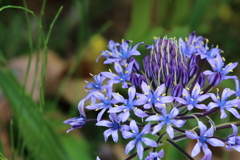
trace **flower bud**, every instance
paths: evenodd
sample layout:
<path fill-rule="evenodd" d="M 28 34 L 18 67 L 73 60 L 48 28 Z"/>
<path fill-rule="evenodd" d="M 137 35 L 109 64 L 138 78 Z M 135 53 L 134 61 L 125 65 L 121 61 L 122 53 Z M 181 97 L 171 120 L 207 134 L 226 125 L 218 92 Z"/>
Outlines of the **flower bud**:
<path fill-rule="evenodd" d="M 209 84 L 213 86 L 215 86 L 219 84 L 222 80 L 222 76 L 220 72 L 216 71 L 218 72 L 216 72 L 208 77 Z"/>
<path fill-rule="evenodd" d="M 165 84 L 166 88 L 172 88 L 174 79 L 173 75 L 169 75 L 166 77 Z"/>
<path fill-rule="evenodd" d="M 200 73 L 197 81 L 201 87 L 201 88 L 204 87 L 205 83 L 206 77 L 203 73 Z"/>
<path fill-rule="evenodd" d="M 196 63 L 192 65 L 189 71 L 189 78 L 192 78 L 196 73 L 197 75 L 197 73 L 199 69 L 198 65 Z"/>
<path fill-rule="evenodd" d="M 172 96 L 174 97 L 178 97 L 182 96 L 183 86 L 180 84 L 178 84 L 174 86 L 172 90 Z"/>

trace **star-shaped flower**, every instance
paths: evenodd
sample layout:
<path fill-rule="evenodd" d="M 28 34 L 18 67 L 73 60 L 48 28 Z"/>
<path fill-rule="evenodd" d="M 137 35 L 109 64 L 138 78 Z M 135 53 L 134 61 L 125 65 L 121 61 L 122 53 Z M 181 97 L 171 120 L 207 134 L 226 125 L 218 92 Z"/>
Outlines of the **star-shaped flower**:
<path fill-rule="evenodd" d="M 231 148 L 235 149 L 236 151 L 240 152 L 240 136 L 236 136 L 238 132 L 238 129 L 236 125 L 235 124 L 231 124 L 231 125 L 233 129 L 233 134 L 229 135 L 226 139 L 226 148 L 227 150 L 231 150 Z"/>
<path fill-rule="evenodd" d="M 240 116 L 238 112 L 234 107 L 238 107 L 238 106 L 240 103 L 240 99 L 238 99 L 228 100 L 228 99 L 231 95 L 235 94 L 235 91 L 228 89 L 230 88 L 225 88 L 222 93 L 222 95 L 221 100 L 218 92 L 218 88 L 217 90 L 217 94 L 216 95 L 212 93 L 210 94 L 212 99 L 215 102 L 210 102 L 208 106 L 207 110 L 210 110 L 216 107 L 219 107 L 220 109 L 221 114 L 220 118 L 222 119 L 226 118 L 227 115 L 225 111 L 226 110 L 232 113 L 236 118 L 240 118 Z"/>
<path fill-rule="evenodd" d="M 140 160 L 142 160 L 143 156 L 144 149 L 142 145 L 142 141 L 145 145 L 153 147 L 157 147 L 158 146 L 156 142 L 151 139 L 144 137 L 143 136 L 149 133 L 151 125 L 149 124 L 145 125 L 142 131 L 139 134 L 139 129 L 134 119 L 130 123 L 130 130 L 131 128 L 132 132 L 127 131 L 123 131 L 122 134 L 122 135 L 125 139 L 134 138 L 134 139 L 129 142 L 126 146 L 125 153 L 128 154 L 135 146 L 136 144 L 137 152 L 138 156 Z"/>
<path fill-rule="evenodd" d="M 195 107 L 199 109 L 206 109 L 206 105 L 202 104 L 197 104 L 199 103 L 206 99 L 207 98 L 211 96 L 208 94 L 201 94 L 201 88 L 199 84 L 197 82 L 193 89 L 191 94 L 189 90 L 190 89 L 183 89 L 183 95 L 184 99 L 179 97 L 175 97 L 175 100 L 180 103 L 184 105 L 187 105 L 188 110 L 192 110 Z"/>
<path fill-rule="evenodd" d="M 78 108 L 80 115 L 79 117 L 75 117 L 64 121 L 63 123 L 73 126 L 68 130 L 67 129 L 67 133 L 74 129 L 81 128 L 84 126 L 87 120 L 86 119 L 86 115 L 84 111 L 84 105 L 85 99 L 84 99 L 80 101 L 78 105 Z"/>
<path fill-rule="evenodd" d="M 172 125 L 174 125 L 178 127 L 182 127 L 185 123 L 187 121 L 183 120 L 176 120 L 173 118 L 177 116 L 179 112 L 177 108 L 173 108 L 170 112 L 171 113 L 167 114 L 166 109 L 166 107 L 163 107 L 162 110 L 162 115 L 156 115 L 150 116 L 145 120 L 148 121 L 157 121 L 160 123 L 155 126 L 154 126 L 152 134 L 155 134 L 162 129 L 165 124 L 167 126 L 166 130 L 171 139 L 175 138 L 174 137 L 174 131 L 172 127 Z"/>
<path fill-rule="evenodd" d="M 116 113 L 111 113 L 110 112 L 109 117 L 111 121 L 105 120 L 100 121 L 95 124 L 98 126 L 103 126 L 108 127 L 110 128 L 106 130 L 103 134 L 104 134 L 104 138 L 105 142 L 107 141 L 109 136 L 112 135 L 113 141 L 116 142 L 118 141 L 118 130 L 122 131 L 131 129 L 128 127 L 130 126 L 123 124 L 122 126 L 120 123 L 122 119 L 122 117 L 118 115 L 114 114 Z"/>
<path fill-rule="evenodd" d="M 224 146 L 224 143 L 220 140 L 216 138 L 210 138 L 212 137 L 214 132 L 214 129 L 211 123 L 211 129 L 210 127 L 207 131 L 207 127 L 200 121 L 198 121 L 198 123 L 200 130 L 200 134 L 199 136 L 194 133 L 189 131 L 185 131 L 187 137 L 191 138 L 189 139 L 194 139 L 198 140 L 198 141 L 194 147 L 192 151 L 191 156 L 194 157 L 198 154 L 200 153 L 200 149 L 202 148 L 204 153 L 204 158 L 203 156 L 202 160 L 211 160 L 212 158 L 212 153 L 210 149 L 208 147 L 207 143 L 215 147 L 220 147 Z"/>
<path fill-rule="evenodd" d="M 118 103 L 122 103 L 123 104 L 110 109 L 108 112 L 111 113 L 117 113 L 123 111 L 123 113 L 119 113 L 122 115 L 122 122 L 124 122 L 128 119 L 130 115 L 130 111 L 132 110 L 136 116 L 141 117 L 141 118 L 144 117 L 148 116 L 147 114 L 140 109 L 139 110 L 136 106 L 144 104 L 141 102 L 137 102 L 137 100 L 134 100 L 136 92 L 136 90 L 134 86 L 133 86 L 128 89 L 128 94 L 129 98 L 128 99 L 124 99 L 121 95 L 117 93 L 113 93 L 113 96 Z"/>

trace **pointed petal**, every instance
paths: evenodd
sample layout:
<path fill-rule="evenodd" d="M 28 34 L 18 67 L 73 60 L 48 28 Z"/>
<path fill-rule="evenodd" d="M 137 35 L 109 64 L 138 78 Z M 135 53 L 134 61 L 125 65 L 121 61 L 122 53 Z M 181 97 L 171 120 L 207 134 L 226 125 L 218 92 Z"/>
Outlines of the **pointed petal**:
<path fill-rule="evenodd" d="M 125 131 L 122 131 L 122 134 L 123 138 L 127 139 L 132 138 L 136 137 L 135 136 L 135 134 L 131 132 L 127 131 L 123 130 Z"/>
<path fill-rule="evenodd" d="M 113 130 L 112 133 L 112 137 L 114 142 L 117 142 L 118 140 L 118 130 Z"/>
<path fill-rule="evenodd" d="M 108 130 L 104 131 L 103 136 L 104 134 L 104 140 L 105 142 L 109 139 L 108 138 L 112 132 L 111 129 L 106 129 Z"/>
<path fill-rule="evenodd" d="M 131 130 L 135 133 L 139 133 L 139 129 L 137 125 L 135 120 L 131 120 L 130 125 Z"/>
<path fill-rule="evenodd" d="M 194 133 L 189 131 L 185 131 L 187 137 L 189 137 L 191 139 L 198 139 L 200 137 L 198 135 L 194 134 Z"/>
<path fill-rule="evenodd" d="M 223 142 L 220 140 L 216 138 L 209 138 L 207 141 L 208 143 L 215 147 L 221 147 L 225 146 L 224 142 Z"/>
<path fill-rule="evenodd" d="M 128 91 L 129 98 L 129 102 L 132 102 L 134 100 L 135 96 L 136 90 L 134 86 L 133 86 L 129 88 Z"/>
<path fill-rule="evenodd" d="M 191 156 L 194 157 L 200 153 L 200 147 L 199 142 L 197 142 L 194 147 L 191 153 Z"/>
<path fill-rule="evenodd" d="M 142 140 L 147 146 L 156 147 L 158 146 L 156 142 L 154 140 L 144 137 L 142 137 Z"/>
<path fill-rule="evenodd" d="M 173 129 L 170 125 L 168 126 L 167 126 L 166 130 L 170 138 L 173 139 L 174 137 L 174 133 Z"/>
<path fill-rule="evenodd" d="M 112 127 L 112 123 L 111 122 L 106 120 L 104 120 L 97 122 L 96 125 L 99 126 Z"/>
<path fill-rule="evenodd" d="M 137 110 L 134 110 L 134 114 L 137 116 L 142 118 L 143 117 L 147 117 L 148 115 L 146 113 L 139 109 L 135 109 Z"/>
<path fill-rule="evenodd" d="M 125 152 L 127 155 L 135 146 L 136 140 L 135 139 L 131 141 L 126 145 Z"/>
<path fill-rule="evenodd" d="M 140 141 L 139 142 L 138 141 L 136 145 L 137 151 L 137 153 L 140 160 L 142 160 L 143 156 L 144 149 Z"/>
<path fill-rule="evenodd" d="M 240 116 L 238 112 L 235 108 L 227 108 L 227 110 L 233 114 L 236 118 L 240 119 Z"/>

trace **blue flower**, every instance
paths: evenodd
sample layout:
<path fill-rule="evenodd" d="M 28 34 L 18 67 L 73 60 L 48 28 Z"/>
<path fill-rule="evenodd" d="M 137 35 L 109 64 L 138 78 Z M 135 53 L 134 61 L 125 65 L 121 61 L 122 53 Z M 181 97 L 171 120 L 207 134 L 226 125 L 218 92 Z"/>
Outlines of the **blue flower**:
<path fill-rule="evenodd" d="M 211 129 L 210 127 L 207 131 L 207 127 L 200 121 L 198 121 L 198 123 L 200 130 L 200 134 L 199 136 L 194 133 L 189 131 L 185 131 L 187 137 L 191 138 L 189 139 L 194 139 L 198 140 L 198 141 L 194 147 L 192 151 L 191 156 L 194 157 L 200 153 L 200 149 L 202 148 L 204 153 L 204 158 L 203 156 L 202 160 L 211 160 L 212 158 L 212 153 L 210 149 L 208 147 L 207 143 L 215 147 L 220 147 L 224 146 L 224 143 L 220 140 L 216 138 L 209 138 L 212 137 L 214 132 L 214 129 L 211 123 Z"/>
<path fill-rule="evenodd" d="M 145 125 L 142 131 L 139 134 L 139 129 L 135 121 L 136 120 L 131 120 L 130 125 L 130 130 L 131 128 L 132 132 L 127 131 L 123 131 L 122 134 L 122 135 L 125 139 L 134 138 L 134 139 L 129 142 L 126 146 L 125 153 L 128 154 L 135 146 L 136 144 L 137 152 L 138 156 L 140 160 L 142 160 L 143 156 L 144 149 L 142 145 L 142 141 L 145 145 L 153 147 L 157 147 L 159 145 L 156 142 L 151 139 L 144 137 L 143 136 L 149 133 L 151 125 L 149 124 Z"/>
<path fill-rule="evenodd" d="M 139 117 L 144 117 L 149 116 L 146 113 L 134 106 L 142 105 L 144 103 L 138 102 L 135 100 L 134 100 L 136 92 L 136 90 L 134 86 L 133 86 L 128 89 L 128 94 L 129 98 L 128 99 L 124 99 L 121 95 L 117 93 L 113 93 L 113 96 L 118 103 L 122 103 L 122 105 L 118 106 L 114 105 L 117 107 L 112 108 L 107 112 L 112 113 L 117 113 L 123 111 L 123 113 L 119 113 L 122 115 L 122 122 L 124 122 L 129 118 L 130 114 L 130 110 L 134 111 L 134 114 Z"/>
<path fill-rule="evenodd" d="M 234 107 L 238 107 L 238 106 L 240 103 L 240 99 L 236 99 L 230 100 L 228 102 L 228 98 L 232 95 L 235 94 L 235 91 L 228 89 L 230 88 L 225 88 L 222 93 L 222 95 L 221 100 L 218 92 L 218 88 L 217 90 L 217 94 L 216 95 L 212 93 L 210 94 L 212 99 L 215 102 L 210 102 L 208 106 L 207 110 L 210 110 L 216 107 L 219 107 L 220 109 L 221 114 L 220 118 L 222 119 L 226 118 L 227 115 L 225 111 L 226 110 L 232 113 L 236 118 L 240 118 L 240 116 L 238 112 Z"/>
<path fill-rule="evenodd" d="M 143 42 L 136 44 L 132 49 L 132 42 L 128 40 L 125 41 L 124 40 L 120 46 L 119 45 L 119 43 L 115 43 L 112 41 L 109 42 L 109 51 L 103 51 L 100 57 L 104 57 L 107 59 L 104 62 L 104 64 L 110 64 L 114 62 L 118 62 L 122 61 L 121 64 L 124 65 L 126 64 L 126 60 L 132 56 L 135 55 L 140 55 L 140 53 L 137 49 L 137 47 L 141 44 L 143 44 Z M 117 47 L 119 46 L 119 48 Z"/>
<path fill-rule="evenodd" d="M 232 148 L 239 152 L 240 152 L 240 136 L 236 136 L 238 132 L 238 129 L 236 125 L 232 124 L 231 125 L 233 129 L 233 134 L 229 135 L 226 139 L 226 148 L 228 151 L 232 149 Z"/>
<path fill-rule="evenodd" d="M 172 127 L 172 125 L 174 125 L 178 127 L 182 127 L 185 123 L 187 121 L 183 120 L 175 120 L 174 117 L 176 117 L 179 113 L 178 109 L 177 108 L 173 108 L 170 112 L 171 113 L 167 114 L 166 109 L 164 106 L 162 109 L 162 115 L 156 115 L 150 116 L 145 120 L 148 121 L 157 121 L 160 123 L 155 126 L 154 126 L 152 134 L 155 134 L 162 129 L 165 124 L 167 126 L 166 130 L 170 138 L 173 139 L 174 137 L 174 131 Z"/>
<path fill-rule="evenodd" d="M 186 37 L 186 42 L 182 40 L 184 39 L 180 38 L 179 41 L 179 47 L 183 55 L 189 58 L 191 58 L 191 56 L 197 53 L 196 47 L 198 42 L 199 43 L 201 44 L 204 39 L 203 37 L 199 36 L 197 37 L 195 32 L 193 32 L 189 35 L 188 40 Z"/>
<path fill-rule="evenodd" d="M 73 126 L 68 130 L 67 129 L 67 133 L 74 129 L 81 128 L 85 125 L 86 121 L 86 115 L 84 111 L 84 105 L 85 99 L 84 99 L 80 101 L 78 105 L 78 108 L 80 115 L 79 117 L 75 117 L 64 121 L 63 123 Z"/>
<path fill-rule="evenodd" d="M 128 130 L 130 129 L 128 125 L 123 125 L 125 124 L 121 125 L 120 123 L 122 119 L 122 117 L 113 113 L 112 113 L 108 115 L 110 116 L 109 117 L 111 121 L 105 120 L 100 121 L 95 124 L 98 126 L 103 126 L 108 127 L 110 128 L 106 130 L 103 134 L 104 134 L 104 138 L 105 142 L 107 141 L 109 136 L 112 135 L 113 141 L 116 142 L 118 141 L 118 130 L 122 131 L 124 130 Z"/>
<path fill-rule="evenodd" d="M 153 94 L 150 87 L 144 82 L 143 81 L 141 87 L 144 94 L 139 94 L 138 92 L 137 97 L 138 97 L 137 102 L 138 103 L 144 104 L 143 108 L 147 109 L 151 108 L 153 104 L 157 107 L 162 108 L 167 103 L 173 102 L 174 98 L 170 96 L 164 96 L 167 94 L 163 94 L 165 88 L 165 84 L 163 84 L 157 87 Z"/>
<path fill-rule="evenodd" d="M 214 72 L 213 72 L 209 70 L 202 72 L 205 74 L 203 75 L 208 75 L 208 79 L 211 84 L 210 79 L 214 74 L 219 73 L 221 74 L 220 81 L 218 82 L 219 84 L 222 80 L 233 79 L 237 79 L 237 77 L 235 76 L 228 76 L 227 74 L 231 72 L 233 72 L 233 70 L 238 64 L 237 62 L 233 63 L 229 63 L 228 65 L 224 66 L 224 62 L 222 61 L 226 60 L 219 55 L 221 54 L 218 54 L 215 59 L 209 59 L 208 61 L 212 68 Z"/>
<path fill-rule="evenodd" d="M 129 63 L 127 66 L 125 71 L 123 71 L 122 67 L 117 61 L 115 64 L 114 62 L 115 71 L 119 74 L 112 73 L 111 69 L 110 72 L 102 72 L 102 73 L 105 77 L 110 78 L 109 82 L 117 83 L 121 83 L 122 81 L 123 85 L 122 83 L 122 88 L 128 88 L 127 80 L 128 81 L 130 80 L 130 76 L 132 72 L 132 69 L 134 62 Z"/>
<path fill-rule="evenodd" d="M 200 102 L 201 102 L 207 98 L 211 96 L 208 94 L 203 94 L 202 96 L 201 92 L 201 88 L 199 84 L 197 82 L 193 89 L 191 94 L 188 88 L 188 91 L 187 89 L 183 89 L 183 95 L 184 99 L 179 97 L 175 97 L 175 100 L 180 103 L 186 105 L 187 105 L 188 110 L 192 110 L 195 107 L 199 109 L 206 109 L 206 105 L 202 104 L 197 104 Z"/>
<path fill-rule="evenodd" d="M 148 156 L 144 159 L 146 160 L 161 160 L 160 157 L 161 159 L 164 155 L 164 150 L 162 149 L 161 151 L 157 152 L 152 152 L 150 151 Z"/>
<path fill-rule="evenodd" d="M 87 84 L 85 88 L 87 89 L 91 89 L 86 91 L 89 91 L 87 92 L 99 91 L 103 91 L 106 86 L 102 86 L 103 81 L 107 78 L 101 75 L 103 74 L 101 74 L 95 75 L 95 76 L 91 74 L 93 77 L 95 81 L 95 84 L 94 82 L 90 82 L 86 81 Z"/>
<path fill-rule="evenodd" d="M 107 109 L 109 109 L 113 107 L 111 106 L 117 102 L 112 98 L 112 83 L 110 83 L 107 87 L 106 89 L 107 93 L 106 91 L 106 95 L 105 97 L 102 93 L 98 92 L 96 92 L 92 95 L 100 101 L 100 103 L 95 103 L 88 106 L 86 108 L 90 110 L 97 110 L 95 111 L 101 110 L 98 115 L 97 117 L 97 121 L 101 121 L 100 120 Z"/>

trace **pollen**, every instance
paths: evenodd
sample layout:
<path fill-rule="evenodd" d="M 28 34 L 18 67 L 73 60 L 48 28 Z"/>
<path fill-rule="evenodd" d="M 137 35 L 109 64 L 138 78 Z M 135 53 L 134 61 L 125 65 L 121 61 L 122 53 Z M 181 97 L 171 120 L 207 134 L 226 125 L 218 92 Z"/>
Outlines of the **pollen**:
<path fill-rule="evenodd" d="M 124 39 L 122 39 L 122 44 L 124 41 Z"/>
<path fill-rule="evenodd" d="M 207 38 L 206 40 L 207 44 L 209 41 Z"/>
<path fill-rule="evenodd" d="M 202 91 L 199 93 L 202 94 L 204 92 Z"/>
<path fill-rule="evenodd" d="M 148 93 L 144 93 L 144 95 L 148 95 Z"/>
<path fill-rule="evenodd" d="M 239 106 L 237 105 L 233 106 L 236 108 Z"/>
<path fill-rule="evenodd" d="M 112 56 L 113 54 L 110 52 L 107 53 Z"/>
<path fill-rule="evenodd" d="M 199 48 L 199 46 L 195 46 L 195 48 Z"/>
<path fill-rule="evenodd" d="M 239 99 L 239 97 L 236 97 L 236 99 Z"/>
<path fill-rule="evenodd" d="M 119 66 L 119 64 L 117 63 L 114 64 L 117 66 Z"/>
<path fill-rule="evenodd" d="M 229 92 L 232 90 L 228 89 L 228 93 Z"/>
<path fill-rule="evenodd" d="M 218 99 L 221 99 L 219 98 L 221 97 L 217 96 Z"/>
<path fill-rule="evenodd" d="M 191 99 L 191 101 L 194 101 L 194 99 Z"/>
<path fill-rule="evenodd" d="M 219 90 L 220 89 L 216 88 L 216 91 L 219 92 Z"/>
<path fill-rule="evenodd" d="M 124 109 L 123 112 L 126 112 L 128 110 Z"/>
<path fill-rule="evenodd" d="M 128 72 L 129 71 L 125 71 L 126 75 Z"/>
<path fill-rule="evenodd" d="M 126 63 L 125 66 L 126 68 L 128 65 L 128 63 Z"/>
<path fill-rule="evenodd" d="M 98 111 L 100 109 L 95 109 L 95 111 Z"/>
<path fill-rule="evenodd" d="M 153 36 L 153 39 L 156 39 L 154 40 L 159 39 L 155 36 Z"/>
<path fill-rule="evenodd" d="M 233 70 L 229 70 L 229 72 L 233 72 Z"/>
<path fill-rule="evenodd" d="M 108 97 L 105 97 L 106 100 L 108 100 Z"/>
<path fill-rule="evenodd" d="M 119 106 L 115 104 L 114 106 L 117 107 Z"/>
<path fill-rule="evenodd" d="M 120 96 L 120 95 L 117 91 L 117 95 Z"/>
<path fill-rule="evenodd" d="M 185 41 L 188 42 L 188 38 L 186 37 L 185 36 Z"/>
<path fill-rule="evenodd" d="M 123 81 L 122 77 L 120 80 Z"/>
<path fill-rule="evenodd" d="M 217 46 L 216 44 L 216 48 L 219 48 L 218 44 Z"/>
<path fill-rule="evenodd" d="M 162 93 L 162 96 L 166 96 L 165 92 L 163 95 Z"/>
<path fill-rule="evenodd" d="M 109 73 L 110 71 L 112 73 L 111 69 L 109 69 Z"/>
<path fill-rule="evenodd" d="M 132 92 L 132 88 L 129 88 L 129 91 Z"/>
<path fill-rule="evenodd" d="M 156 116 L 160 115 L 156 113 Z"/>
<path fill-rule="evenodd" d="M 151 100 L 151 98 L 149 98 L 148 101 L 149 103 Z"/>
<path fill-rule="evenodd" d="M 159 101 L 161 100 L 159 98 L 155 98 Z"/>
<path fill-rule="evenodd" d="M 191 90 L 187 87 L 186 88 L 187 90 Z"/>
<path fill-rule="evenodd" d="M 222 68 L 222 70 L 225 70 L 225 68 Z"/>
<path fill-rule="evenodd" d="M 107 91 L 104 87 L 104 92 L 106 92 Z"/>
<path fill-rule="evenodd" d="M 223 56 L 222 58 L 224 62 L 226 60 Z"/>
<path fill-rule="evenodd" d="M 183 96 L 186 96 L 186 94 L 183 94 Z"/>
<path fill-rule="evenodd" d="M 198 99 L 198 101 L 201 101 L 201 99 Z"/>
<path fill-rule="evenodd" d="M 148 84 L 148 89 L 150 89 L 150 86 Z"/>
<path fill-rule="evenodd" d="M 113 77 L 116 77 L 116 75 L 112 74 Z"/>
<path fill-rule="evenodd" d="M 232 62 L 231 62 L 227 65 L 232 65 Z"/>

